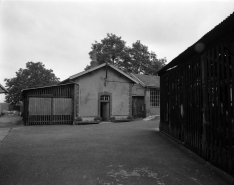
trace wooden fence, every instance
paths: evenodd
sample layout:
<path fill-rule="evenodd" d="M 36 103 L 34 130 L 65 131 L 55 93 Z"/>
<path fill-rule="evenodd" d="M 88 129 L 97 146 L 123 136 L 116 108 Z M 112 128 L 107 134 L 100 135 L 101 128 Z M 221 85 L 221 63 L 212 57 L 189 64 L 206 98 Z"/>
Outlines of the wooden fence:
<path fill-rule="evenodd" d="M 225 35 L 221 40 L 217 40 L 203 52 L 189 57 L 174 68 L 169 70 L 162 75 L 160 79 L 161 108 L 160 112 L 161 116 L 160 131 L 164 132 L 182 143 L 187 147 L 213 164 L 231 174 L 234 175 L 234 93 L 233 89 L 234 85 L 234 38 L 233 33 Z"/>
<path fill-rule="evenodd" d="M 74 84 L 68 84 L 64 85 L 54 86 L 32 89 L 28 89 L 23 91 L 24 113 L 24 119 L 25 125 L 37 125 L 60 124 L 73 124 L 74 114 Z"/>

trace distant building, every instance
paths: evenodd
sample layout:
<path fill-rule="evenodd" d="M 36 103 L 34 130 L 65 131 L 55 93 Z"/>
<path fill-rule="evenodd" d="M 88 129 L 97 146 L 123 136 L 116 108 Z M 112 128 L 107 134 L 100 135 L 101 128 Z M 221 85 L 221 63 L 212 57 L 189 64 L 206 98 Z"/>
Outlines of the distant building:
<path fill-rule="evenodd" d="M 9 104 L 7 103 L 0 103 L 0 116 L 3 111 L 8 111 L 9 109 Z M 8 93 L 8 92 L 0 83 L 0 94 L 4 93 Z"/>

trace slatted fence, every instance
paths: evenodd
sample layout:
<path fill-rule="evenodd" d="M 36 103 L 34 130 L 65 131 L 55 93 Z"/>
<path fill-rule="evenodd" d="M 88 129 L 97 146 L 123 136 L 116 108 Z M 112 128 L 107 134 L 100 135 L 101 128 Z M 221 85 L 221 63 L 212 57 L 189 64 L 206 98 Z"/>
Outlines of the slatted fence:
<path fill-rule="evenodd" d="M 161 99 L 160 112 L 161 116 L 160 131 L 169 135 L 183 144 L 187 147 L 213 164 L 231 174 L 234 175 L 234 93 L 233 89 L 234 85 L 234 33 L 229 33 L 216 40 L 201 53 L 196 53 L 192 56 L 188 57 L 174 68 L 169 70 L 160 76 L 160 89 Z"/>
<path fill-rule="evenodd" d="M 73 122 L 74 108 L 73 110 L 74 104 L 74 84 L 65 84 L 67 85 L 62 85 L 46 87 L 41 88 L 29 89 L 23 91 L 24 107 L 24 119 L 25 125 L 38 125 L 61 124 L 72 124 Z"/>

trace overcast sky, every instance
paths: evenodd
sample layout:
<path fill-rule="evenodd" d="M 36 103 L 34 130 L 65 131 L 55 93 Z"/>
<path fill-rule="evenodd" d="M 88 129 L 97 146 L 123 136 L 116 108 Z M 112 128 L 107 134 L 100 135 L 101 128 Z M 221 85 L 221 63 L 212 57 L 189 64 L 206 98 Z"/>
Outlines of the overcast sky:
<path fill-rule="evenodd" d="M 88 53 L 91 49 L 91 44 L 106 37 L 107 33 L 112 33 L 123 38 L 129 47 L 138 40 L 157 54 L 158 58 L 162 58 L 166 57 L 169 62 L 194 43 L 205 34 L 212 29 L 234 11 L 234 0 L 186 0 L 182 1 L 174 0 L 131 0 L 111 0 L 107 1 L 99 0 L 85 0 L 81 1 L 69 0 L 63 0 L 57 1 L 53 0 L 43 1 L 27 0 L 29 1 L 17 0 L 1 0 L 0 9 L 0 82 L 5 87 L 4 78 L 11 78 L 15 77 L 15 72 L 21 68 L 25 68 L 25 64 L 29 61 L 37 62 L 39 61 L 43 63 L 47 69 L 52 69 L 57 77 L 63 80 L 74 74 L 82 71 L 90 62 Z M 4 96 L 0 95 L 0 102 L 4 101 Z"/>

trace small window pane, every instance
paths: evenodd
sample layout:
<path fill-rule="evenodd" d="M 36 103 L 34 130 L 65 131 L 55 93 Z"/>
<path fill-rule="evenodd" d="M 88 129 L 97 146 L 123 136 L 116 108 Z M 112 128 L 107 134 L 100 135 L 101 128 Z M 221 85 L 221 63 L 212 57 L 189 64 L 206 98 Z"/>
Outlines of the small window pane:
<path fill-rule="evenodd" d="M 155 88 L 151 88 L 150 91 L 150 106 L 153 107 L 159 107 L 160 105 L 160 91 Z"/>

